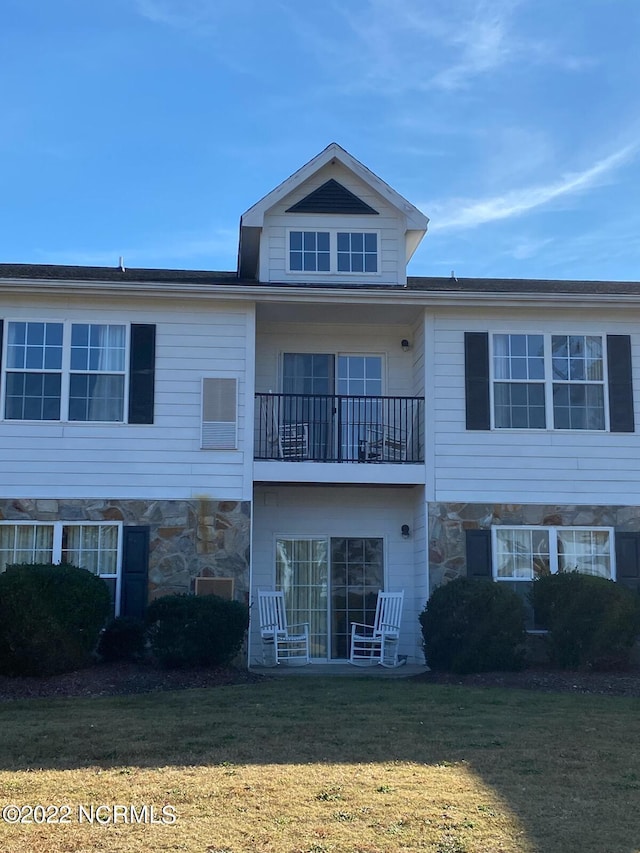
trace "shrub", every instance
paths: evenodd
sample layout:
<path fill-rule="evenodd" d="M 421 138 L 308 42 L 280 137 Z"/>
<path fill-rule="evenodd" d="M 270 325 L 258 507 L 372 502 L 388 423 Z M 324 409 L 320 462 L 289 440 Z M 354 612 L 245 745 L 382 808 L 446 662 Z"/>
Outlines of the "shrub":
<path fill-rule="evenodd" d="M 99 657 L 106 662 L 129 661 L 139 660 L 143 657 L 145 644 L 145 627 L 142 621 L 125 617 L 115 617 L 101 633 L 97 649 Z"/>
<path fill-rule="evenodd" d="M 69 565 L 35 564 L 8 565 L 6 571 L 0 575 L 0 672 L 7 675 L 49 675 L 72 670 L 91 664 L 100 631 L 108 618 L 112 606 L 109 590 L 103 580 L 86 570 Z"/>
<path fill-rule="evenodd" d="M 437 588 L 431 596 L 424 611 L 420 616 L 427 662 L 432 669 L 462 673 L 521 669 L 524 664 L 525 619 L 523 603 L 517 594 L 497 583 L 488 580 L 459 578 Z"/>
<path fill-rule="evenodd" d="M 544 576 L 534 581 L 532 596 L 537 623 L 548 630 L 547 645 L 550 662 L 562 668 L 588 667 L 595 669 L 611 669 L 628 665 L 632 648 L 640 629 L 640 598 L 637 594 L 605 578 L 573 572 Z"/>
<path fill-rule="evenodd" d="M 183 668 L 221 665 L 229 663 L 241 648 L 248 623 L 248 609 L 238 602 L 225 600 L 216 596 L 171 595 L 157 599 L 150 604 L 147 611 L 147 625 L 152 654 L 162 666 L 169 668 Z"/>

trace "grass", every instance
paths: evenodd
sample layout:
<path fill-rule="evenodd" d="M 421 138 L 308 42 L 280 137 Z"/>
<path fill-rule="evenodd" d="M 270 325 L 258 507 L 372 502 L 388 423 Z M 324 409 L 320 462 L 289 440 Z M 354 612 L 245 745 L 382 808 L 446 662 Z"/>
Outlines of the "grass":
<path fill-rule="evenodd" d="M 640 701 L 635 699 L 435 686 L 408 681 L 280 679 L 259 684 L 118 698 L 37 700 L 0 705 L 0 805 L 69 804 L 69 825 L 11 825 L 0 821 L 0 850 L 15 853 L 190 851 L 217 853 L 402 853 L 417 851 L 436 853 L 635 853 L 640 850 L 640 715 Z M 125 823 L 125 811 L 113 817 L 114 805 L 154 806 L 156 823 Z M 79 821 L 78 806 L 107 805 L 105 825 Z M 175 824 L 159 823 L 164 805 L 175 808 Z"/>

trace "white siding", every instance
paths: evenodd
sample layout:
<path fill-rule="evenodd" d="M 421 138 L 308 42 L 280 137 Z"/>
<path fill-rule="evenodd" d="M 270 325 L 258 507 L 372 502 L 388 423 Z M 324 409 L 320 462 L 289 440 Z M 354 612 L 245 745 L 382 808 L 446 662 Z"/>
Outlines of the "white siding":
<path fill-rule="evenodd" d="M 598 313 L 583 311 L 555 311 L 542 307 L 537 311 L 495 311 L 490 315 L 477 311 L 473 313 L 441 313 L 435 317 L 435 347 L 433 363 L 434 405 L 435 500 L 456 502 L 630 504 L 640 504 L 640 435 L 601 432 L 540 430 L 517 430 L 469 431 L 465 430 L 464 331 L 576 334 L 631 334 L 634 384 L 636 431 L 640 425 L 640 341 L 636 328 L 622 312 Z"/>
<path fill-rule="evenodd" d="M 403 539 L 400 533 L 403 523 L 413 527 L 416 513 L 425 515 L 422 489 L 375 489 L 266 486 L 256 489 L 254 502 L 252 560 L 252 598 L 249 657 L 250 665 L 260 664 L 262 655 L 256 599 L 258 588 L 273 588 L 275 581 L 275 540 L 277 536 L 320 536 L 383 537 L 385 550 L 385 588 L 391 591 L 405 590 L 405 596 L 400 653 L 408 655 L 413 662 L 419 645 L 417 615 L 418 602 L 415 595 L 416 576 L 424 571 L 415 569 L 416 551 L 413 538 Z M 418 662 L 423 662 L 424 657 L 418 657 Z"/>
<path fill-rule="evenodd" d="M 351 282 L 361 284 L 404 284 L 406 279 L 405 236 L 406 225 L 404 216 L 394 207 L 372 191 L 371 187 L 340 164 L 335 162 L 321 169 L 265 215 L 260 248 L 261 265 L 259 278 L 263 281 L 276 281 L 299 280 L 303 277 L 311 281 Z M 355 275 L 343 274 L 287 273 L 286 252 L 286 229 L 291 227 L 312 230 L 335 228 L 347 230 L 376 230 L 380 233 L 378 274 Z M 286 210 L 318 188 L 331 178 L 336 180 L 377 211 L 379 215 L 334 215 L 286 213 Z"/>
<path fill-rule="evenodd" d="M 0 497 L 179 499 L 207 495 L 217 499 L 251 499 L 250 471 L 253 442 L 253 389 L 244 376 L 248 368 L 253 376 L 253 306 L 244 304 L 130 299 L 126 303 L 92 297 L 88 299 L 40 297 L 36 309 L 17 299 L 2 306 L 3 319 L 65 320 L 100 323 L 155 323 L 156 329 L 155 420 L 153 425 L 24 422 L 0 420 Z M 200 450 L 201 380 L 204 375 L 239 379 L 239 442 L 237 451 Z"/>
<path fill-rule="evenodd" d="M 413 340 L 413 329 L 408 326 L 325 325 L 321 324 L 260 323 L 256 345 L 256 390 L 260 392 L 279 392 L 281 388 L 281 354 L 286 353 L 378 354 L 383 355 L 385 375 L 382 394 L 392 396 L 414 396 L 420 392 L 415 383 L 420 382 L 420 375 L 414 372 L 415 346 L 408 352 L 403 351 L 401 345 L 402 338 Z"/>

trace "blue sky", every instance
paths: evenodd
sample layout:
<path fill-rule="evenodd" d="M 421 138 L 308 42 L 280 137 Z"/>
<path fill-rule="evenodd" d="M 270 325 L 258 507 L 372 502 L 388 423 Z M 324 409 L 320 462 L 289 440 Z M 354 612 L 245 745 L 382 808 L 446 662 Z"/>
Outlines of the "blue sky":
<path fill-rule="evenodd" d="M 2 117 L 0 136 L 0 263 L 69 263 L 115 266 L 122 254 L 127 266 L 234 270 L 240 214 L 332 141 L 336 141 L 430 217 L 430 230 L 410 265 L 410 274 L 435 275 L 606 279 L 640 279 L 640 2 L 633 0 L 298 0 L 2 0 L 0 34 Z"/>

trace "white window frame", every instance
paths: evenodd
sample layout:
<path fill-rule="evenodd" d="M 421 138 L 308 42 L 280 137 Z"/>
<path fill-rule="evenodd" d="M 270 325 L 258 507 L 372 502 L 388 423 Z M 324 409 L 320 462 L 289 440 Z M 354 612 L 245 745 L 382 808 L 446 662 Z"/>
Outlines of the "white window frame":
<path fill-rule="evenodd" d="M 492 560 L 492 574 L 493 580 L 500 582 L 532 583 L 536 578 L 532 570 L 531 577 L 499 577 L 497 573 L 498 531 L 519 531 L 530 530 L 539 532 L 546 531 L 549 539 L 549 562 L 551 574 L 557 574 L 559 562 L 558 557 L 558 533 L 575 531 L 606 532 L 609 536 L 609 559 L 611 571 L 610 579 L 616 581 L 615 548 L 615 531 L 613 527 L 590 525 L 575 526 L 563 525 L 492 525 L 491 530 Z"/>
<path fill-rule="evenodd" d="M 490 332 L 489 357 L 490 417 L 491 429 L 500 432 L 529 432 L 537 434 L 548 432 L 576 434 L 591 433 L 599 434 L 610 432 L 608 374 L 606 335 L 599 333 L 592 334 L 576 331 L 570 332 L 562 331 L 544 332 L 539 330 L 503 329 L 496 329 Z M 604 429 L 593 429 L 561 428 L 555 426 L 555 418 L 553 396 L 554 384 L 570 385 L 575 384 L 601 384 L 603 389 Z M 495 377 L 494 359 L 495 353 L 495 337 L 499 335 L 543 336 L 544 346 L 544 380 L 510 380 Z M 545 414 L 545 428 L 529 427 L 496 427 L 495 406 L 495 383 L 527 384 L 529 381 L 533 384 L 544 384 Z M 586 381 L 572 380 L 554 380 L 552 372 L 552 337 L 599 337 L 602 342 L 602 363 L 603 379 Z"/>
<path fill-rule="evenodd" d="M 62 553 L 63 527 L 116 527 L 118 531 L 117 540 L 116 573 L 101 573 L 94 576 L 108 580 L 115 580 L 115 616 L 119 615 L 120 607 L 122 576 L 123 530 L 123 521 L 75 521 L 65 520 L 53 521 L 31 520 L 6 520 L 0 522 L 0 527 L 12 526 L 45 527 L 53 528 L 53 535 L 51 564 L 62 564 Z M 5 570 L 3 565 L 0 572 Z"/>
<path fill-rule="evenodd" d="M 9 423 L 91 425 L 115 425 L 126 424 L 128 420 L 128 408 L 127 403 L 129 396 L 131 337 L 131 322 L 112 322 L 101 318 L 92 320 L 21 317 L 10 317 L 5 319 L 5 331 L 2 349 L 2 368 L 0 380 L 0 422 Z M 62 366 L 60 370 L 18 370 L 14 372 L 57 373 L 61 374 L 60 418 L 53 420 L 38 419 L 38 420 L 6 418 L 6 404 L 7 374 L 15 371 L 8 366 L 8 345 L 9 338 L 8 329 L 11 323 L 52 323 L 63 324 Z M 71 370 L 71 339 L 73 325 L 107 325 L 124 326 L 125 332 L 124 371 L 108 371 L 124 377 L 123 390 L 123 419 L 116 421 L 80 420 L 69 420 L 69 403 L 71 374 L 78 375 L 93 375 L 97 371 L 87 371 Z"/>
<path fill-rule="evenodd" d="M 359 277 L 379 277 L 381 273 L 381 231 L 377 229 L 350 227 L 346 226 L 329 228 L 321 226 L 302 225 L 286 227 L 285 247 L 286 274 L 299 277 L 304 276 L 325 276 L 330 275 L 344 277 L 352 276 Z M 354 272 L 338 271 L 337 246 L 337 233 L 360 234 L 375 234 L 377 246 L 376 252 L 377 268 L 376 272 Z M 290 236 L 292 232 L 298 232 L 329 233 L 329 258 L 330 262 L 328 271 L 292 270 L 290 264 Z"/>

